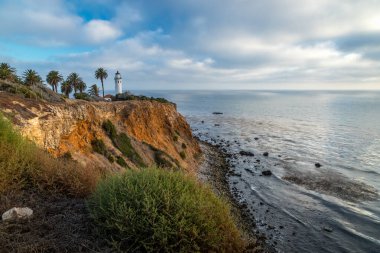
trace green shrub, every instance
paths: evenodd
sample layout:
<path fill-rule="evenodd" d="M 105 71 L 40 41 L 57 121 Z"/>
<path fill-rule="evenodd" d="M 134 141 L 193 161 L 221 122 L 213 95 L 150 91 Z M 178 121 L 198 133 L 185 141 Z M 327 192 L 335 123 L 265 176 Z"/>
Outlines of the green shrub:
<path fill-rule="evenodd" d="M 3 90 L 14 94 L 18 94 L 21 95 L 26 98 L 36 99 L 41 98 L 41 95 L 31 90 L 29 87 L 15 83 L 11 83 L 2 81 L 1 83 L 0 81 L 0 90 Z"/>
<path fill-rule="evenodd" d="M 111 138 L 112 141 L 117 136 L 117 132 L 115 127 L 111 121 L 109 120 L 107 120 L 103 122 L 102 126 L 107 135 Z"/>
<path fill-rule="evenodd" d="M 154 152 L 154 159 L 157 166 L 161 168 L 166 168 L 175 169 L 179 168 L 179 166 L 170 160 L 173 160 L 169 158 L 172 158 L 162 151 L 158 150 Z"/>
<path fill-rule="evenodd" d="M 156 169 L 146 169 L 139 171 L 128 171 L 123 174 L 110 177 L 100 183 L 94 193 L 88 201 L 88 206 L 91 216 L 98 228 L 98 233 L 107 238 L 117 251 L 128 252 L 241 252 L 244 245 L 242 237 L 230 215 L 230 209 L 228 204 L 216 196 L 209 188 L 202 185 L 194 179 L 186 176 L 179 172 L 173 172 Z"/>
<path fill-rule="evenodd" d="M 174 135 L 173 139 L 176 143 L 177 142 L 179 137 L 177 136 L 179 135 Z"/>
<path fill-rule="evenodd" d="M 116 147 L 126 156 L 133 162 L 139 166 L 143 167 L 147 167 L 146 166 L 139 154 L 136 151 L 133 147 L 129 138 L 125 133 L 122 133 L 118 135 L 117 136 L 113 141 Z"/>
<path fill-rule="evenodd" d="M 184 160 L 186 157 L 186 155 L 184 151 L 181 151 L 179 154 L 182 159 Z"/>
<path fill-rule="evenodd" d="M 72 155 L 69 151 L 65 153 L 61 156 L 62 158 L 70 160 L 73 159 L 72 156 Z"/>
<path fill-rule="evenodd" d="M 114 163 L 115 161 L 114 155 L 113 157 L 110 153 L 109 155 L 108 153 L 107 158 L 110 163 Z"/>
<path fill-rule="evenodd" d="M 83 100 L 90 101 L 92 100 L 89 94 L 85 93 L 74 93 L 74 98 L 77 99 L 81 99 Z"/>
<path fill-rule="evenodd" d="M 117 155 L 116 161 L 119 165 L 123 167 L 128 168 L 128 166 L 124 159 L 122 157 L 118 156 Z"/>
<path fill-rule="evenodd" d="M 98 139 L 94 139 L 91 143 L 93 150 L 94 151 L 105 156 L 109 155 L 108 154 L 107 149 L 103 141 Z"/>
<path fill-rule="evenodd" d="M 112 122 L 109 120 L 103 122 L 102 127 L 113 143 L 115 147 L 116 147 L 127 157 L 133 162 L 139 166 L 141 167 L 145 167 L 146 166 L 141 157 L 132 146 L 130 138 L 124 133 L 118 134 L 116 129 Z"/>
<path fill-rule="evenodd" d="M 185 143 L 181 143 L 183 144 L 181 145 L 183 149 L 186 149 L 187 147 Z"/>

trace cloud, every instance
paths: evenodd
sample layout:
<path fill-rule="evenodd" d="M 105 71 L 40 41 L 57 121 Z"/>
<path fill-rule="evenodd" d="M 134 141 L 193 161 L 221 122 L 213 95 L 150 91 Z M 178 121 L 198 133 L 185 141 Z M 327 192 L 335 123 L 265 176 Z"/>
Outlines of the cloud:
<path fill-rule="evenodd" d="M 247 0 L 185 0 L 181 1 L 167 0 L 156 2 L 144 0 L 139 1 L 103 0 L 74 2 L 61 0 L 11 1 L 1 2 L 0 21 L 5 29 L 0 29 L 0 38 L 26 45 L 70 48 L 79 46 L 85 48 L 68 53 L 53 54 L 42 62 L 33 62 L 44 72 L 57 65 L 64 72 L 79 71 L 88 82 L 94 82 L 93 70 L 102 65 L 111 72 L 120 70 L 132 88 L 306 88 L 354 87 L 361 88 L 380 88 L 380 47 L 378 43 L 380 31 L 380 5 L 374 1 L 304 0 L 269 0 L 265 1 Z M 25 65 L 25 60 L 15 60 L 21 67 Z M 112 79 L 108 85 L 112 88 Z"/>
<path fill-rule="evenodd" d="M 111 22 L 102 20 L 91 20 L 91 21 L 85 24 L 83 28 L 85 34 L 86 40 L 87 38 L 90 42 L 99 43 L 106 41 L 113 40 L 114 40 L 119 37 L 122 33 L 122 32 L 113 26 Z"/>
<path fill-rule="evenodd" d="M 64 1 L 58 0 L 53 0 L 49 1 L 45 0 L 27 1 L 29 0 L 12 1 L 6 0 L 1 3 L 0 16 L 0 21 L 2 25 L 0 32 L 0 36 L 10 41 L 48 47 L 98 44 L 114 40 L 122 35 L 122 31 L 114 24 L 111 21 L 95 19 L 87 21 L 82 17 L 71 12 L 69 7 Z"/>

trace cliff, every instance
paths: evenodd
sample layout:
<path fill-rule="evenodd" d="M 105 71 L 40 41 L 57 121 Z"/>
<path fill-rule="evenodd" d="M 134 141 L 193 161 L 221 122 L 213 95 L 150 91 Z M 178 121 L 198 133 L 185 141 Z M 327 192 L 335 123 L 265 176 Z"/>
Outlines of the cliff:
<path fill-rule="evenodd" d="M 15 125 L 21 132 L 25 136 L 56 157 L 64 156 L 69 157 L 85 165 L 109 168 L 113 170 L 119 170 L 124 167 L 131 168 L 150 166 L 156 164 L 166 167 L 182 168 L 189 172 L 195 172 L 197 165 L 197 158 L 200 153 L 199 145 L 193 137 L 189 126 L 183 116 L 178 113 L 174 104 L 154 101 L 91 102 L 76 100 L 69 100 L 58 102 L 49 102 L 42 100 L 25 98 L 6 92 L 0 92 L 0 111 L 12 120 Z"/>

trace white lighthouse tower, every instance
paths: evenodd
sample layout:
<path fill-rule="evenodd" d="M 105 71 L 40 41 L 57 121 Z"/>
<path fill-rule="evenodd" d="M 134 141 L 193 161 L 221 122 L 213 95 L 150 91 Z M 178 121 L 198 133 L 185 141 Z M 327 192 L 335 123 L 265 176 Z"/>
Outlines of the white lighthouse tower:
<path fill-rule="evenodd" d="M 115 91 L 116 95 L 119 94 L 123 93 L 122 92 L 122 78 L 118 70 L 115 75 L 115 79 L 114 77 L 115 83 Z"/>

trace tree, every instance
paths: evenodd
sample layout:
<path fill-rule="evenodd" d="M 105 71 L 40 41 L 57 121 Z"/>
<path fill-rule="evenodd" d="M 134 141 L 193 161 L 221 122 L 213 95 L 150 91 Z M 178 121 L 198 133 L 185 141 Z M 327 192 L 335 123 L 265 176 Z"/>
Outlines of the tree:
<path fill-rule="evenodd" d="M 99 89 L 97 85 L 96 84 L 92 84 L 94 85 L 90 86 L 89 90 L 89 94 L 92 96 L 97 97 L 99 97 Z"/>
<path fill-rule="evenodd" d="M 58 92 L 57 87 L 58 83 L 63 81 L 63 78 L 61 74 L 57 71 L 54 70 L 49 72 L 46 78 L 46 80 L 52 87 L 53 91 Z"/>
<path fill-rule="evenodd" d="M 100 79 L 102 85 L 103 97 L 104 99 L 104 80 L 107 79 L 108 75 L 106 70 L 103 68 L 99 68 L 95 71 L 95 75 L 96 79 Z"/>
<path fill-rule="evenodd" d="M 68 98 L 71 92 L 72 92 L 73 88 L 70 83 L 66 80 L 62 82 L 61 85 L 61 92 L 65 94 Z"/>
<path fill-rule="evenodd" d="M 67 78 L 67 82 L 71 85 L 72 89 L 74 89 L 74 93 L 78 93 L 77 92 L 80 88 L 81 82 L 83 82 L 83 81 L 79 76 L 77 73 L 74 72 L 70 74 Z"/>
<path fill-rule="evenodd" d="M 1 63 L 0 66 L 0 79 L 3 80 L 10 80 L 12 81 L 14 79 L 16 70 L 8 64 L 6 63 Z"/>
<path fill-rule="evenodd" d="M 37 72 L 31 69 L 27 69 L 23 74 L 24 80 L 25 85 L 30 86 L 37 85 L 35 84 L 42 83 L 42 79 L 38 74 Z"/>
<path fill-rule="evenodd" d="M 87 86 L 83 80 L 81 80 L 78 84 L 78 88 L 80 93 L 82 94 L 83 92 L 87 87 Z"/>

